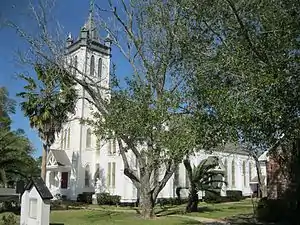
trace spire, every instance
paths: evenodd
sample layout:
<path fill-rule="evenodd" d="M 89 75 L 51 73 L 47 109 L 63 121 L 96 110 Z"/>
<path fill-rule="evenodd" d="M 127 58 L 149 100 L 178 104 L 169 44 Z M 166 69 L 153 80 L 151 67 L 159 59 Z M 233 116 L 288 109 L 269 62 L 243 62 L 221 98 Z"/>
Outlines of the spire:
<path fill-rule="evenodd" d="M 90 14 L 93 14 L 94 10 L 95 2 L 95 0 L 90 0 L 90 11 L 89 9 Z"/>
<path fill-rule="evenodd" d="M 88 19 L 84 25 L 85 30 L 89 33 L 88 34 L 89 39 L 95 40 L 99 41 L 98 30 L 97 32 L 96 26 L 94 20 L 94 14 L 95 0 L 90 0 L 89 16 Z"/>

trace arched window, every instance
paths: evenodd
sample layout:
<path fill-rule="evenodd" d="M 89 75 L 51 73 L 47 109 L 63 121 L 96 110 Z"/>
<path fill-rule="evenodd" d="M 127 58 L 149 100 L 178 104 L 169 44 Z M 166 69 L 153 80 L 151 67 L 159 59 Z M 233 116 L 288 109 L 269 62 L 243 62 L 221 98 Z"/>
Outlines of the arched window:
<path fill-rule="evenodd" d="M 228 162 L 226 158 L 224 162 L 225 172 L 225 176 L 224 179 L 225 177 L 225 182 L 228 183 Z"/>
<path fill-rule="evenodd" d="M 78 64 L 77 54 L 74 58 L 74 67 L 73 74 L 76 75 L 76 69 L 79 69 L 77 68 Z"/>
<path fill-rule="evenodd" d="M 99 58 L 98 63 L 98 77 L 101 81 L 102 76 L 101 78 L 102 72 L 102 58 Z"/>
<path fill-rule="evenodd" d="M 86 140 L 86 147 L 89 148 L 91 147 L 91 129 L 89 128 L 87 129 Z"/>
<path fill-rule="evenodd" d="M 90 169 L 89 165 L 86 165 L 85 170 L 85 187 L 89 187 L 90 185 Z"/>
<path fill-rule="evenodd" d="M 67 130 L 65 130 L 64 133 L 64 149 L 66 149 L 67 145 L 66 147 L 67 143 Z"/>
<path fill-rule="evenodd" d="M 111 145 L 112 148 L 111 153 L 114 154 L 116 153 L 116 139 L 112 139 L 111 142 L 112 142 Z"/>
<path fill-rule="evenodd" d="M 64 132 L 62 129 L 61 133 L 61 137 L 60 135 L 61 141 L 61 149 L 63 149 L 64 137 Z"/>
<path fill-rule="evenodd" d="M 247 184 L 246 175 L 246 163 L 247 162 L 243 161 L 242 170 L 243 168 L 243 172 L 244 184 L 244 188 Z"/>
<path fill-rule="evenodd" d="M 91 56 L 90 67 L 90 76 L 94 76 L 95 64 L 95 59 L 93 55 Z"/>
<path fill-rule="evenodd" d="M 73 70 L 73 58 L 71 56 L 70 61 L 69 67 L 70 69 L 71 74 Z"/>
<path fill-rule="evenodd" d="M 249 184 L 251 182 L 252 176 L 252 166 L 250 161 L 249 163 Z"/>
<path fill-rule="evenodd" d="M 236 161 L 232 160 L 232 169 L 231 167 L 232 171 L 231 170 L 232 173 L 232 187 L 235 187 L 235 162 Z"/>
<path fill-rule="evenodd" d="M 96 185 L 97 179 L 100 179 L 100 165 L 98 162 L 95 167 L 96 168 L 94 176 L 94 181 Z"/>
<path fill-rule="evenodd" d="M 67 136 L 68 134 L 67 145 L 68 150 L 70 147 L 70 126 L 68 129 L 68 133 Z"/>

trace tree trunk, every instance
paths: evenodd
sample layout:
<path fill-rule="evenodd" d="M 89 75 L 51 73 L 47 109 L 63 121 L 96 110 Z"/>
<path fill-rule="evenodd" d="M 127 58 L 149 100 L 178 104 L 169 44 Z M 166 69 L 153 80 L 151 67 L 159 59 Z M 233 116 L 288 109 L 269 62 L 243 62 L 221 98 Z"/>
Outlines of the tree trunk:
<path fill-rule="evenodd" d="M 41 172 L 41 176 L 45 183 L 46 181 L 46 165 L 48 149 L 47 145 L 43 144 L 43 147 L 42 160 Z"/>
<path fill-rule="evenodd" d="M 141 187 L 140 191 L 140 195 L 139 204 L 140 212 L 143 218 L 148 219 L 155 217 L 154 210 L 155 199 L 153 199 L 152 192 L 150 192 L 150 185 L 149 185 L 146 183 L 141 183 L 140 187 Z"/>
<path fill-rule="evenodd" d="M 257 173 L 258 181 L 258 198 L 263 197 L 261 198 L 266 197 L 267 197 L 267 192 L 265 183 L 262 179 L 262 174 L 261 170 L 260 163 L 257 156 L 255 155 L 253 155 L 254 161 L 255 159 L 255 164 Z"/>
<path fill-rule="evenodd" d="M 1 169 L 1 178 L 3 185 L 4 188 L 7 188 L 7 180 L 6 173 L 4 169 Z"/>
<path fill-rule="evenodd" d="M 199 201 L 197 191 L 193 184 L 191 187 L 191 189 L 189 194 L 188 203 L 186 207 L 186 212 L 197 212 L 198 210 L 198 203 Z"/>

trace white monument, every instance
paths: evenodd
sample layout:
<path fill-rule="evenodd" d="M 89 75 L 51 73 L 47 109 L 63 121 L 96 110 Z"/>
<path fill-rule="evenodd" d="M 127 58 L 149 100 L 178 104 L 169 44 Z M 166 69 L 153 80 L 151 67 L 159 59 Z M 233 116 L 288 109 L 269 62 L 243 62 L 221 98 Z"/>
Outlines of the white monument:
<path fill-rule="evenodd" d="M 96 185 L 95 190 L 95 194 L 93 194 L 92 198 L 92 202 L 93 204 L 97 204 L 97 195 L 101 193 L 101 182 L 99 178 L 98 177 L 96 183 L 95 187 Z"/>
<path fill-rule="evenodd" d="M 49 225 L 50 207 L 50 201 L 53 197 L 41 177 L 31 179 L 29 183 L 25 186 L 25 190 L 22 196 L 21 201 L 21 212 L 20 225 Z"/>

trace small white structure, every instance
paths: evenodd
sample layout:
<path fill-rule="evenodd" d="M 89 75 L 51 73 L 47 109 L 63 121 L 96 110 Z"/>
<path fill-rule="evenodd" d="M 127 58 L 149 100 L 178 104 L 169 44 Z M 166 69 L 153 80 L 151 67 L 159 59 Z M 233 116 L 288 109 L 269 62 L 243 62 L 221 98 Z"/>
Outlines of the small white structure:
<path fill-rule="evenodd" d="M 25 186 L 25 190 L 22 196 L 21 201 L 21 212 L 20 225 L 49 225 L 50 207 L 50 199 L 52 199 L 52 195 L 47 187 L 41 177 L 37 177 L 39 178 L 34 178 Z"/>

